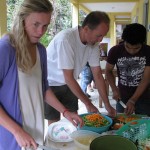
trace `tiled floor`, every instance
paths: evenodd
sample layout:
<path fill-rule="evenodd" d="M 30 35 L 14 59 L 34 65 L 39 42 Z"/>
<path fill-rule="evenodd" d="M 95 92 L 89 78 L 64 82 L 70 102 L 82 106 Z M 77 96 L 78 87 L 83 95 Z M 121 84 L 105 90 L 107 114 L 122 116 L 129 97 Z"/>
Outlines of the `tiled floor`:
<path fill-rule="evenodd" d="M 101 108 L 99 108 L 99 95 L 97 89 L 93 89 L 95 90 L 93 92 L 87 91 L 90 96 L 91 94 L 90 100 L 91 98 L 92 103 L 97 107 L 102 114 L 107 114 L 107 110 L 105 108 L 103 103 L 103 107 Z M 85 106 L 79 99 L 79 108 L 78 113 L 80 114 L 88 112 L 87 111 Z M 112 106 L 115 108 L 116 102 L 116 101 L 112 99 L 112 92 L 110 88 L 109 89 L 109 100 Z"/>

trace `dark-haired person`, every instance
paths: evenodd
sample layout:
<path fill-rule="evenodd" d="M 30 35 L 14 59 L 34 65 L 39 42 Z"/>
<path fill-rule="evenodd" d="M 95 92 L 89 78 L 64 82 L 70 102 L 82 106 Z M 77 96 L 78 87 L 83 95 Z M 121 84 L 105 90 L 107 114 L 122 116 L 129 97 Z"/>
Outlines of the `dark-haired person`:
<path fill-rule="evenodd" d="M 133 113 L 134 112 L 137 114 L 150 115 L 150 46 L 149 46 L 145 44 L 146 38 L 146 29 L 143 25 L 136 23 L 131 24 L 127 25 L 123 31 L 122 38 L 124 42 L 111 48 L 108 55 L 106 67 L 106 72 L 107 78 L 112 89 L 114 99 L 118 101 L 120 99 L 126 104 L 127 108 L 125 110 L 118 102 L 116 106 L 117 112 L 121 113 L 125 112 L 129 115 Z M 117 69 L 118 79 L 118 85 L 117 87 L 113 79 L 113 74 L 112 72 L 115 65 L 116 65 Z"/>
<path fill-rule="evenodd" d="M 108 16 L 105 12 L 95 11 L 87 15 L 83 22 L 82 26 L 78 26 L 74 28 L 64 30 L 57 34 L 47 47 L 47 52 L 48 74 L 48 79 L 49 85 L 60 101 L 62 103 L 72 112 L 77 112 L 78 108 L 78 99 L 80 99 L 85 105 L 89 113 L 90 112 L 98 112 L 98 109 L 93 105 L 89 99 L 83 92 L 78 84 L 77 79 L 79 75 L 83 68 L 88 62 L 91 68 L 96 85 L 101 96 L 104 100 L 105 106 L 110 116 L 111 115 L 115 115 L 116 111 L 110 104 L 107 95 L 105 83 L 102 74 L 100 67 L 100 60 L 99 55 L 98 44 L 103 38 L 107 33 L 109 29 L 110 20 Z M 46 104 L 45 109 L 45 117 L 49 120 L 49 124 L 56 121 L 60 120 L 60 113 L 54 109 L 50 106 Z"/>
<path fill-rule="evenodd" d="M 44 100 L 51 105 L 56 109 L 62 113 L 63 113 L 65 117 L 75 125 L 83 124 L 83 120 L 77 114 L 67 111 L 66 113 L 66 108 L 59 102 L 51 90 L 48 85 L 47 78 L 47 67 L 46 50 L 44 46 L 38 42 L 47 29 L 48 25 L 49 25 L 53 8 L 49 0 L 24 0 L 16 16 L 12 30 L 10 32 L 0 39 L 0 150 L 30 150 L 37 149 L 37 143 L 44 145 Z M 42 150 L 39 147 L 38 150 Z"/>

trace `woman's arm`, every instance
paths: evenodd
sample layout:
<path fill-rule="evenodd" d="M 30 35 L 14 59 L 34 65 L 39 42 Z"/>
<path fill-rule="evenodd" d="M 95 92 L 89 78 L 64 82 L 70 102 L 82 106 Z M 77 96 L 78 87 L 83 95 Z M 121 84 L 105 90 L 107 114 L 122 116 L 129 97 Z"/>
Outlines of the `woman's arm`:
<path fill-rule="evenodd" d="M 79 123 L 81 127 L 83 125 L 83 121 L 80 116 L 76 113 L 68 111 L 56 97 L 50 88 L 46 91 L 45 96 L 45 100 L 46 102 L 57 110 L 64 115 L 64 117 L 68 119 L 74 126 L 78 126 Z"/>
<path fill-rule="evenodd" d="M 37 147 L 37 145 L 33 138 L 26 132 L 22 129 L 22 127 L 9 117 L 7 113 L 5 112 L 1 106 L 0 107 L 0 125 L 7 129 L 7 130 L 13 134 L 20 147 L 28 147 L 33 146 L 35 150 Z"/>

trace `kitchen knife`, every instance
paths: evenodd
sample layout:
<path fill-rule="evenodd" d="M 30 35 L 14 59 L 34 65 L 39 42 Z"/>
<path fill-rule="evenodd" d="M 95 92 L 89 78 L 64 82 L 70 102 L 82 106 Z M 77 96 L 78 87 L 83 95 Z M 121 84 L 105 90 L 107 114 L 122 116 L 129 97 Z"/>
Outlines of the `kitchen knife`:
<path fill-rule="evenodd" d="M 60 149 L 52 148 L 47 146 L 41 145 L 38 144 L 38 148 L 40 148 L 44 150 L 58 150 Z"/>
<path fill-rule="evenodd" d="M 121 105 L 123 108 L 124 108 L 128 107 L 119 99 L 118 101 Z"/>

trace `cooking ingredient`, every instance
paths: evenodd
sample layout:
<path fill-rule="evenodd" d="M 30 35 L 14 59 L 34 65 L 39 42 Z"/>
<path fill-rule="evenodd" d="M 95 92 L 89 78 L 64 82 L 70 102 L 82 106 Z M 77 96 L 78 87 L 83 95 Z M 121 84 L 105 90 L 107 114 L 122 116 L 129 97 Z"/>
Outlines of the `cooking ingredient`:
<path fill-rule="evenodd" d="M 116 130 L 123 126 L 125 124 L 131 121 L 140 119 L 140 118 L 142 118 L 137 115 L 133 115 L 135 114 L 128 116 L 124 114 L 122 115 L 118 115 L 114 120 L 114 126 L 113 124 L 112 129 Z M 131 123 L 133 124 L 132 125 L 134 124 L 138 124 L 137 123 L 136 121 Z"/>
<path fill-rule="evenodd" d="M 117 117 L 118 118 L 116 119 L 122 123 L 127 123 L 134 120 L 140 119 L 141 118 L 135 115 L 127 116 L 125 115 L 121 115 Z"/>
<path fill-rule="evenodd" d="M 138 142 L 138 146 L 137 144 L 138 149 L 143 150 L 150 150 L 150 137 L 147 138 L 143 140 L 139 140 Z"/>
<path fill-rule="evenodd" d="M 117 130 L 123 126 L 125 124 L 121 123 L 115 123 L 112 128 L 115 130 Z"/>
<path fill-rule="evenodd" d="M 97 113 L 93 113 L 95 114 L 89 114 L 82 117 L 82 118 L 84 122 L 85 126 L 94 127 L 100 127 L 105 126 L 109 124 L 109 121 L 106 119 L 101 115 Z"/>

